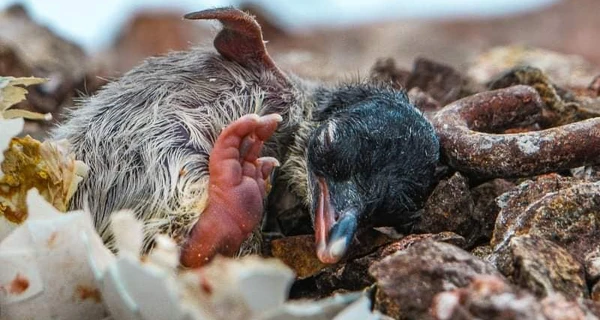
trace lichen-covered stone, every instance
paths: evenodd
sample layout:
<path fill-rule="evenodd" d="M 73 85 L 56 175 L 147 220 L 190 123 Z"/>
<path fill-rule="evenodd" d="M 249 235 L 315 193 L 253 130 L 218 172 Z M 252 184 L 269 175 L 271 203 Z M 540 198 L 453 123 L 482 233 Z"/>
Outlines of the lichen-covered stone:
<path fill-rule="evenodd" d="M 595 182 L 600 180 L 600 166 L 596 165 L 594 166 L 586 166 L 574 168 L 570 170 L 573 177 L 586 182 Z"/>
<path fill-rule="evenodd" d="M 435 295 L 440 292 L 468 286 L 475 276 L 483 274 L 492 275 L 502 278 L 504 277 L 491 265 L 471 255 L 467 252 L 455 246 L 445 243 L 426 240 L 414 244 L 406 250 L 399 251 L 373 264 L 369 271 L 377 281 L 377 288 L 375 307 L 384 313 L 395 318 L 427 319 L 431 317 L 428 311 Z"/>
<path fill-rule="evenodd" d="M 474 248 L 470 251 L 472 255 L 485 261 L 490 261 L 490 256 L 493 252 L 493 248 L 491 246 L 487 245 L 482 245 Z"/>
<path fill-rule="evenodd" d="M 548 296 L 558 292 L 571 299 L 588 297 L 584 268 L 569 252 L 551 241 L 534 236 L 512 236 L 507 248 L 495 254 L 500 256 L 496 261 L 499 270 L 513 282 L 540 297 Z"/>
<path fill-rule="evenodd" d="M 507 245 L 512 236 L 528 234 L 552 241 L 565 249 L 580 262 L 584 261 L 586 255 L 594 250 L 600 242 L 600 182 L 596 183 L 582 183 L 547 194 L 534 201 L 523 210 L 515 213 L 508 228 L 502 233 L 495 233 L 495 239 L 499 242 L 493 247 L 496 251 Z"/>
<path fill-rule="evenodd" d="M 555 192 L 561 189 L 569 187 L 578 182 L 574 179 L 563 177 L 557 174 L 549 174 L 540 176 L 532 180 L 527 180 L 518 185 L 516 188 L 503 194 L 497 198 L 497 204 L 501 209 L 496 219 L 495 226 L 490 245 L 495 246 L 507 236 L 507 231 L 513 224 L 517 222 L 517 217 L 531 204 L 536 201 L 541 197 L 551 192 Z"/>

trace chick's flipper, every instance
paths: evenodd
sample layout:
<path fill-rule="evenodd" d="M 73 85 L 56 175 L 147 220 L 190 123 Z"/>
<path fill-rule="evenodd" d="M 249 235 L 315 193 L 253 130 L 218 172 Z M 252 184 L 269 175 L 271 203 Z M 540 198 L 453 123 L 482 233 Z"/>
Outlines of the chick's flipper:
<path fill-rule="evenodd" d="M 232 256 L 239 250 L 241 245 L 261 222 L 264 209 L 263 200 L 268 188 L 268 180 L 272 169 L 280 164 L 275 158 L 267 157 L 259 157 L 264 143 L 275 131 L 282 118 L 276 114 L 272 114 L 261 117 L 251 114 L 242 117 L 229 125 L 221 132 L 211 152 L 209 162 L 209 175 L 208 202 L 198 221 L 193 228 L 182 246 L 181 263 L 187 267 L 198 267 L 206 263 L 217 254 Z"/>

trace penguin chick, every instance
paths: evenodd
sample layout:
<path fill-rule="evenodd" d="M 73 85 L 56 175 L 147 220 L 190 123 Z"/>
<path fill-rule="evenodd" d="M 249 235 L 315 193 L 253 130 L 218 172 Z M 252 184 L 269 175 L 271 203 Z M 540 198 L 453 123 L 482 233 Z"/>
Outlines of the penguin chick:
<path fill-rule="evenodd" d="M 311 135 L 308 142 L 307 155 L 312 208 L 311 215 L 314 223 L 318 257 L 322 262 L 333 263 L 342 258 L 350 245 L 358 226 L 364 227 L 381 225 L 394 226 L 403 233 L 407 233 L 416 220 L 415 213 L 423 203 L 433 179 L 435 166 L 439 155 L 439 145 L 433 128 L 417 109 L 411 106 L 405 92 L 363 84 L 346 86 L 332 92 L 316 94 L 320 97 L 314 117 L 320 124 Z"/>
<path fill-rule="evenodd" d="M 430 165 L 437 160 L 437 142 L 430 124 L 409 104 L 404 94 L 388 89 L 364 85 L 327 86 L 300 79 L 279 70 L 266 51 L 260 27 L 251 16 L 231 7 L 201 11 L 186 15 L 187 19 L 217 19 L 224 26 L 214 39 L 215 50 L 197 49 L 149 59 L 100 91 L 69 115 L 69 120 L 54 130 L 53 138 L 69 140 L 76 156 L 90 167 L 90 174 L 74 195 L 71 206 L 78 209 L 88 206 L 103 240 L 110 245 L 113 238 L 107 226 L 111 213 L 120 209 L 132 209 L 145 223 L 145 248 L 150 250 L 152 237 L 161 231 L 170 235 L 182 246 L 181 263 L 189 267 L 201 266 L 217 254 L 234 255 L 258 250 L 253 237 L 259 231 L 271 170 L 282 162 L 282 177 L 298 177 L 289 180 L 290 190 L 302 197 L 311 209 L 319 247 L 318 256 L 324 262 L 333 263 L 343 256 L 360 222 L 381 220 L 372 217 L 392 217 L 393 223 L 409 224 L 413 219 L 409 212 L 417 206 L 431 180 Z"/>

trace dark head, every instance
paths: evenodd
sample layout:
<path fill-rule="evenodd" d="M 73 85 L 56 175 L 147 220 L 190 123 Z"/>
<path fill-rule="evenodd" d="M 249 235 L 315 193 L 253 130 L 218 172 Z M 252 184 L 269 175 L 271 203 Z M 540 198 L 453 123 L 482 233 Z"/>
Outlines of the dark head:
<path fill-rule="evenodd" d="M 309 185 L 313 205 L 311 209 L 315 230 L 318 257 L 323 263 L 335 263 L 344 256 L 359 226 L 386 224 L 407 231 L 415 220 L 415 214 L 428 194 L 433 178 L 435 165 L 439 155 L 439 144 L 432 125 L 409 102 L 405 93 L 390 89 L 361 84 L 346 86 L 335 91 L 324 91 L 317 95 L 318 104 L 316 118 L 321 124 L 310 136 L 308 147 L 308 159 Z"/>

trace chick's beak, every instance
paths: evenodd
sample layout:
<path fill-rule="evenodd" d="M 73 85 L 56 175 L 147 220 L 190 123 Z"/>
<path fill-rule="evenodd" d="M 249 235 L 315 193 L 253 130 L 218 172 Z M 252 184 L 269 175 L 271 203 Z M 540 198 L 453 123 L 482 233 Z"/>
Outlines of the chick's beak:
<path fill-rule="evenodd" d="M 331 264 L 339 261 L 346 253 L 351 243 L 357 229 L 358 219 L 358 209 L 352 207 L 341 211 L 337 212 L 330 198 L 330 193 L 327 184 L 323 178 L 318 178 L 319 187 L 318 200 L 315 217 L 315 232 L 317 256 L 322 262 Z"/>

